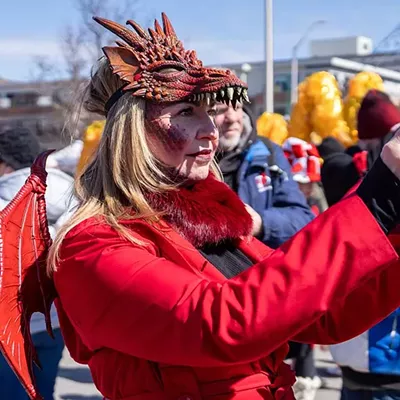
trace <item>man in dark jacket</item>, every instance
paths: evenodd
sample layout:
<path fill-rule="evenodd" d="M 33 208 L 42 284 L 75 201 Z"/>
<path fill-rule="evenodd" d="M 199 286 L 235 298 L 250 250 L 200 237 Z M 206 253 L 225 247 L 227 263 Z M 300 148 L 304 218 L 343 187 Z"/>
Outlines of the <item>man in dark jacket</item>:
<path fill-rule="evenodd" d="M 290 166 L 281 148 L 267 139 L 258 137 L 255 129 L 255 125 L 250 112 L 239 104 L 236 109 L 220 104 L 217 109 L 216 123 L 220 133 L 220 152 L 218 161 L 226 183 L 234 190 L 247 205 L 248 211 L 252 215 L 254 223 L 253 235 L 271 247 L 276 248 L 292 236 L 313 219 L 313 214 L 308 206 L 305 198 L 292 178 Z"/>

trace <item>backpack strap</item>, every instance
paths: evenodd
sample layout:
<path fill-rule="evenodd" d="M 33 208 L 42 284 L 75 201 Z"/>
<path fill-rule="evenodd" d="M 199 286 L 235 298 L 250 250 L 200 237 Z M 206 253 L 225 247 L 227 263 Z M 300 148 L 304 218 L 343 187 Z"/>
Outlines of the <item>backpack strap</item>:
<path fill-rule="evenodd" d="M 286 180 L 287 176 L 287 175 L 285 171 L 277 164 L 276 160 L 275 145 L 271 140 L 267 138 L 262 136 L 258 136 L 257 138 L 267 147 L 269 154 L 267 157 L 267 162 L 270 172 L 276 176 L 280 176 L 284 175 Z"/>
<path fill-rule="evenodd" d="M 270 168 L 276 165 L 276 160 L 274 148 L 273 144 L 271 140 L 267 138 L 262 136 L 258 136 L 258 139 L 261 140 L 268 149 L 269 150 L 269 154 L 267 158 L 267 162 Z"/>

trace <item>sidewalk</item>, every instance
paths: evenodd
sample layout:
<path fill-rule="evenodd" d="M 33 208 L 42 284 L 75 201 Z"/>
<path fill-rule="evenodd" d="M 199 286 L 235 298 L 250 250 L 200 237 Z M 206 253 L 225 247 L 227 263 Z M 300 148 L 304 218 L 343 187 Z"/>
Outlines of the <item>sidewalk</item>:
<path fill-rule="evenodd" d="M 320 389 L 316 398 L 316 400 L 340 400 L 341 378 L 330 375 L 329 371 L 335 367 L 335 365 L 332 360 L 329 352 L 323 352 L 317 347 L 316 354 L 317 366 L 318 372 L 325 384 L 325 387 Z"/>

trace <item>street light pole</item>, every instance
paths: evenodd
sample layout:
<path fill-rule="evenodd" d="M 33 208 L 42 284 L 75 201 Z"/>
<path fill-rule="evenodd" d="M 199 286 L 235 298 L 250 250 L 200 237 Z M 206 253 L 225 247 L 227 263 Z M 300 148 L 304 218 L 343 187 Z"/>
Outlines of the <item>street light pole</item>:
<path fill-rule="evenodd" d="M 297 101 L 298 87 L 299 83 L 298 60 L 297 53 L 299 48 L 307 38 L 311 31 L 318 25 L 326 23 L 327 22 L 323 20 L 315 21 L 311 24 L 303 35 L 295 45 L 292 50 L 291 71 L 291 103 L 292 107 Z"/>
<path fill-rule="evenodd" d="M 252 69 L 251 65 L 247 63 L 243 63 L 245 64 L 242 64 L 241 69 L 240 79 L 245 83 L 247 84 L 248 82 L 248 75 L 249 73 Z"/>
<path fill-rule="evenodd" d="M 299 81 L 298 65 L 297 52 L 297 48 L 295 45 L 292 50 L 291 71 L 291 106 L 293 107 L 296 102 L 297 102 L 298 84 L 299 84 L 298 79 Z"/>
<path fill-rule="evenodd" d="M 273 43 L 273 0 L 265 0 L 265 108 L 267 112 L 272 113 L 274 112 L 274 76 Z"/>

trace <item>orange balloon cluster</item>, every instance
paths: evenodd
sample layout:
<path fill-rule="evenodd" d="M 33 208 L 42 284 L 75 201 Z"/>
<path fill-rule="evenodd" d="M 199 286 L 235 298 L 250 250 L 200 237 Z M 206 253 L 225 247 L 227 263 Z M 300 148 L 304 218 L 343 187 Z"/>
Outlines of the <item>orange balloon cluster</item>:
<path fill-rule="evenodd" d="M 308 142 L 319 140 L 329 136 L 333 136 L 346 146 L 350 146 L 353 142 L 349 134 L 349 128 L 344 119 L 343 110 L 342 95 L 334 76 L 326 71 L 320 71 L 311 75 L 303 82 L 299 85 L 298 92 L 298 101 L 293 108 L 290 121 L 288 128 L 289 132 L 289 136 L 297 137 Z"/>
<path fill-rule="evenodd" d="M 348 93 L 344 101 L 344 117 L 350 129 L 350 134 L 353 141 L 357 141 L 358 136 L 357 125 L 357 114 L 363 99 L 369 90 L 374 89 L 382 91 L 384 90 L 383 80 L 379 75 L 373 72 L 366 72 L 361 72 L 354 76 L 349 82 Z"/>
<path fill-rule="evenodd" d="M 288 131 L 287 122 L 281 114 L 264 112 L 257 120 L 257 132 L 259 135 L 267 138 L 281 146 L 288 136 Z"/>

